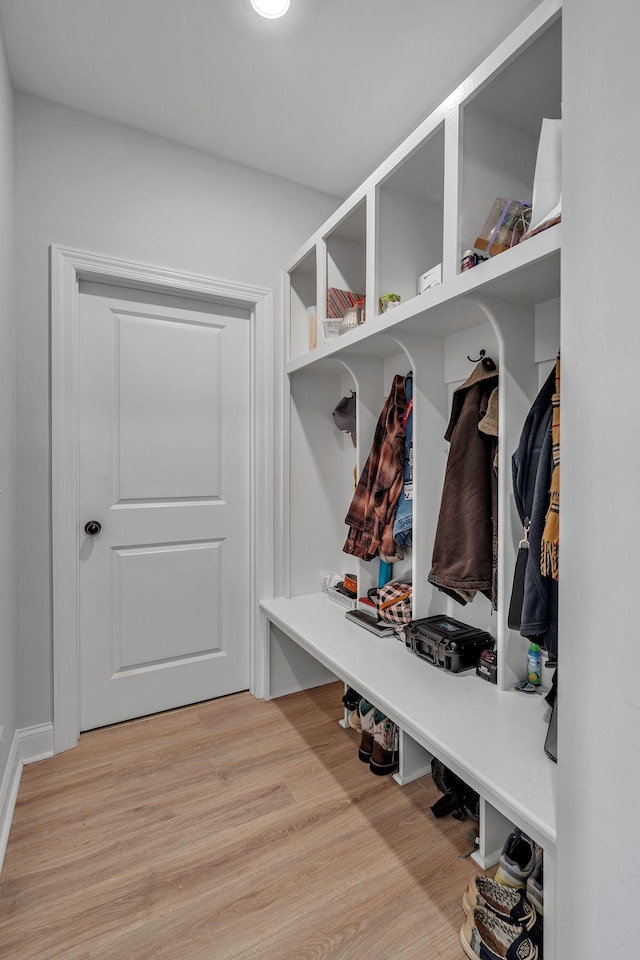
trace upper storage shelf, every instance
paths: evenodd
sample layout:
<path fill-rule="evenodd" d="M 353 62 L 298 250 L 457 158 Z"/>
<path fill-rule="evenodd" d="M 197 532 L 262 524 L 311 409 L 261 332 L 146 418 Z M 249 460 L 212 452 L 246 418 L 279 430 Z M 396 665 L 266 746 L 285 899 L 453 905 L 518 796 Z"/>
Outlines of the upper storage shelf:
<path fill-rule="evenodd" d="M 381 336 L 395 328 L 446 334 L 464 321 L 464 300 L 479 294 L 536 304 L 560 296 L 560 226 L 555 226 L 468 270 L 461 271 L 462 254 L 474 246 L 496 198 L 531 202 L 539 139 L 543 119 L 561 119 L 561 33 L 560 0 L 544 0 L 526 20 L 400 145 L 299 251 L 286 273 L 289 344 L 287 369 L 289 373 L 340 352 L 385 353 L 394 348 Z M 350 314 L 337 337 L 340 311 L 348 309 L 360 299 L 358 315 Z M 437 282 L 420 294 L 419 279 L 428 272 Z M 383 311 L 380 297 L 396 294 L 400 302 Z"/>
<path fill-rule="evenodd" d="M 473 326 L 477 321 L 471 316 L 476 296 L 494 297 L 535 305 L 554 299 L 560 295 L 560 264 L 561 224 L 531 238 L 512 250 L 436 286 L 420 296 L 401 303 L 395 308 L 341 336 L 319 343 L 317 348 L 292 357 L 286 365 L 286 372 L 291 373 L 337 354 L 392 356 L 398 349 L 388 335 L 399 330 L 445 336 Z"/>
<path fill-rule="evenodd" d="M 462 178 L 460 212 L 460 241 L 462 249 L 472 248 L 494 200 L 499 197 L 531 202 L 537 152 L 543 118 L 561 119 L 561 21 L 557 19 L 461 105 Z"/>

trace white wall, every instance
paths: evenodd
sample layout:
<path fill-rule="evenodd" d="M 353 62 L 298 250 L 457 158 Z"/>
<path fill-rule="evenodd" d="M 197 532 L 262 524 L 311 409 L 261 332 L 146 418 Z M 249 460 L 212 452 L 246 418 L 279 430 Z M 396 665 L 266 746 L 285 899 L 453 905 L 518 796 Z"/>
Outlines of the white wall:
<path fill-rule="evenodd" d="M 53 243 L 235 281 L 274 287 L 279 295 L 280 267 L 338 205 L 338 199 L 140 132 L 126 126 L 102 120 L 31 95 L 16 94 L 18 340 L 17 345 L 18 397 L 19 548 L 18 553 L 20 668 L 20 727 L 52 720 L 51 669 L 51 592 L 50 588 L 48 246 Z"/>
<path fill-rule="evenodd" d="M 597 0 L 564 0 L 563 261 L 561 439 L 561 555 L 558 864 L 558 958 L 635 960 L 639 955 L 638 898 L 640 763 L 640 637 L 636 604 L 640 580 L 640 414 L 638 402 L 640 358 L 640 293 L 636 249 L 637 173 L 640 161 L 640 113 L 638 109 L 637 39 L 640 34 L 640 9 L 634 0 L 620 0 L 612 6 Z"/>
<path fill-rule="evenodd" d="M 2 37 L 0 33 L 0 354 L 0 726 L 4 726 L 3 740 L 0 744 L 0 787 L 3 781 L 10 749 L 17 724 L 17 650 L 15 584 L 15 322 L 14 249 L 14 154 L 13 99 Z M 0 817 L 3 797 L 0 791 Z"/>

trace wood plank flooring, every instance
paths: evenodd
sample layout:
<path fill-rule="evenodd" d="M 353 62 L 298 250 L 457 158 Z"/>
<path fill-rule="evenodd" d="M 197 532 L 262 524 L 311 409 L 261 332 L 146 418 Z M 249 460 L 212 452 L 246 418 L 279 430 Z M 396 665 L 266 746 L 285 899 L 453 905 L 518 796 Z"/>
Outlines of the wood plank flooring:
<path fill-rule="evenodd" d="M 392 960 L 447 960 L 464 957 L 458 938 L 462 919 L 461 896 L 466 883 L 478 870 L 472 860 L 460 858 L 471 849 L 475 823 L 433 818 L 429 807 L 440 796 L 429 776 L 401 788 L 389 777 L 375 777 L 357 757 L 358 733 L 340 729 L 342 684 L 333 684 L 266 703 L 244 693 L 83 734 L 76 749 L 24 769 L 0 885 L 0 959 L 5 960 Z"/>

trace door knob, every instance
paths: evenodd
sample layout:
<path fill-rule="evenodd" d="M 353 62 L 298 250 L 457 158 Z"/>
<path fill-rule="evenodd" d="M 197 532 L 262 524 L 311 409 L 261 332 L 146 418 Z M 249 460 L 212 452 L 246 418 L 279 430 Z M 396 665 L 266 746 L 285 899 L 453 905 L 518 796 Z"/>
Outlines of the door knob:
<path fill-rule="evenodd" d="M 101 525 L 99 521 L 95 520 L 90 520 L 85 524 L 84 529 L 86 534 L 93 537 L 100 533 L 101 529 Z"/>

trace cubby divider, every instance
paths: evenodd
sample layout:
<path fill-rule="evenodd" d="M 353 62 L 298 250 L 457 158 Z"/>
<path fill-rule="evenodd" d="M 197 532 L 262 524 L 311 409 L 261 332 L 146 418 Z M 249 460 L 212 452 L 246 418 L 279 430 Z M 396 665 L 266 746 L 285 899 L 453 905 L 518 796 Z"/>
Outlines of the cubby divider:
<path fill-rule="evenodd" d="M 400 728 L 399 735 L 399 769 L 393 776 L 395 781 L 402 786 L 430 773 L 431 769 L 432 754 Z"/>

